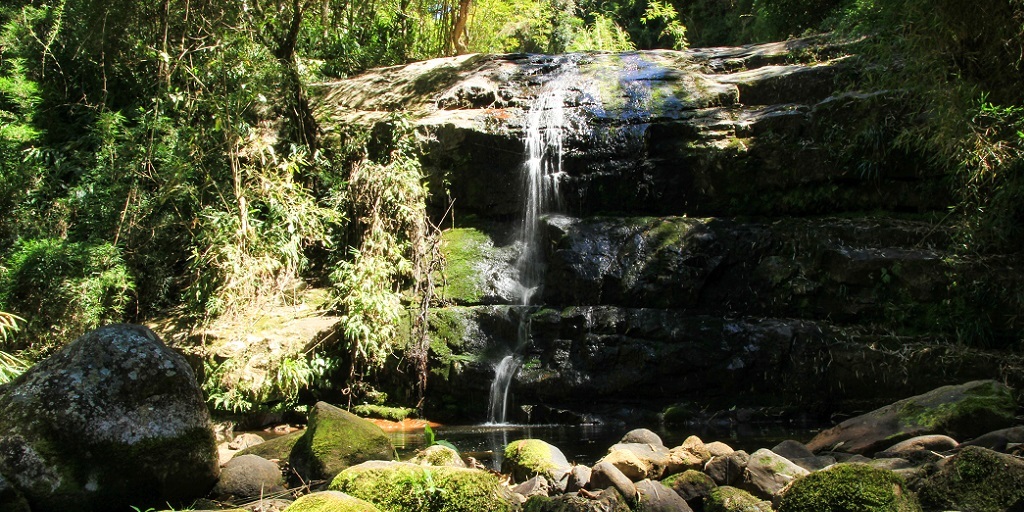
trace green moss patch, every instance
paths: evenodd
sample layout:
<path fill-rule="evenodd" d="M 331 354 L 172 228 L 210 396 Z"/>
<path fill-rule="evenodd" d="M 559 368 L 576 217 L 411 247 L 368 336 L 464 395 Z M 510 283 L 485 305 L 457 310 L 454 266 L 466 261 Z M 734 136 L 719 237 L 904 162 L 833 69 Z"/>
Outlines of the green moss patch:
<path fill-rule="evenodd" d="M 568 469 L 569 466 L 563 454 L 555 447 L 539 439 L 522 439 L 508 444 L 504 451 L 504 459 L 502 465 L 503 472 L 512 474 L 514 481 L 523 481 L 535 475 L 554 476 L 560 471 Z"/>
<path fill-rule="evenodd" d="M 914 494 L 906 491 L 903 479 L 891 471 L 872 467 L 865 464 L 839 464 L 829 469 L 817 472 L 797 480 L 783 496 L 780 503 L 779 512 L 919 512 L 921 508 Z"/>
<path fill-rule="evenodd" d="M 328 491 L 305 495 L 301 497 L 286 508 L 283 512 L 379 512 L 379 509 L 370 503 L 338 491 Z"/>
<path fill-rule="evenodd" d="M 310 414 L 308 427 L 303 436 L 298 439 L 291 453 L 290 462 L 295 470 L 306 479 L 329 479 L 347 467 L 366 461 L 375 460 L 394 460 L 395 451 L 388 437 L 378 426 L 367 420 L 320 401 L 314 407 Z"/>
<path fill-rule="evenodd" d="M 485 259 L 488 251 L 494 248 L 489 237 L 480 230 L 473 228 L 453 228 L 443 231 L 442 236 L 442 249 L 445 259 L 443 298 L 461 304 L 478 304 L 483 297 L 484 291 L 480 267 Z"/>
<path fill-rule="evenodd" d="M 393 421 L 401 421 L 405 419 L 416 415 L 416 410 L 412 408 L 402 407 L 395 407 L 379 405 L 365 404 L 354 406 L 351 410 L 357 414 L 364 417 L 383 419 Z"/>
<path fill-rule="evenodd" d="M 704 512 L 774 512 L 770 502 L 760 500 L 744 490 L 728 486 L 714 488 L 704 502 Z"/>
<path fill-rule="evenodd" d="M 446 467 L 427 467 L 406 463 L 377 461 L 364 463 L 349 468 L 338 474 L 330 484 L 330 488 L 371 502 L 381 510 L 392 512 L 504 512 L 514 510 L 509 491 L 501 486 L 496 476 L 481 470 Z"/>
<path fill-rule="evenodd" d="M 973 512 L 993 512 L 1007 510 L 1013 505 L 1024 499 L 1024 462 L 1014 457 L 979 447 L 967 447 L 940 466 L 939 471 L 928 478 L 920 490 L 921 503 L 929 509 L 940 510 L 969 510 Z"/>

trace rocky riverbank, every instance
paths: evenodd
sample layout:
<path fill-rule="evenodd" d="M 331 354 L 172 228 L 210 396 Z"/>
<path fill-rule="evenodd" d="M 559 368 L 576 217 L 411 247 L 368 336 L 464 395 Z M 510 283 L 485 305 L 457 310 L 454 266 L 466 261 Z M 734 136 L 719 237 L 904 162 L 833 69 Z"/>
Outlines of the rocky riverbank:
<path fill-rule="evenodd" d="M 388 435 L 373 423 L 322 401 L 311 408 L 306 428 L 267 441 L 248 432 L 225 442 L 218 454 L 212 425 L 190 368 L 149 330 L 140 326 L 114 325 L 87 334 L 0 390 L 0 510 L 15 512 L 99 511 L 166 506 L 259 512 L 362 511 L 712 511 L 944 510 L 1001 511 L 1024 505 L 1024 427 L 1017 424 L 1014 390 L 996 381 L 982 380 L 941 387 L 847 420 L 805 442 L 790 440 L 749 452 L 691 436 L 677 446 L 667 446 L 656 433 L 642 428 L 629 431 L 593 465 L 572 464 L 558 448 L 540 439 L 516 439 L 504 446 L 501 472 L 486 469 L 442 440 L 399 462 Z"/>

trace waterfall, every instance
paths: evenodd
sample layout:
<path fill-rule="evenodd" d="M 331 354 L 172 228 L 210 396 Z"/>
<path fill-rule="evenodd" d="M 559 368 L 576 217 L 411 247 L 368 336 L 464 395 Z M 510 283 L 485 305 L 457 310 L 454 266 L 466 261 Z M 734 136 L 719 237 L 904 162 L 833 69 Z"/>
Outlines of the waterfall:
<path fill-rule="evenodd" d="M 517 261 L 519 298 L 522 306 L 530 306 L 542 288 L 544 268 L 540 245 L 541 216 L 559 204 L 558 184 L 564 175 L 562 169 L 563 144 L 569 125 L 565 111 L 566 96 L 573 82 L 566 71 L 575 67 L 572 62 L 566 61 L 561 72 L 542 87 L 528 114 L 524 135 L 525 159 L 523 167 L 524 206 L 519 235 L 519 244 L 522 250 Z M 488 409 L 488 424 L 505 424 L 508 390 L 521 362 L 517 354 L 528 344 L 530 337 L 529 315 L 524 311 L 521 317 L 514 351 L 497 364 L 491 388 Z"/>

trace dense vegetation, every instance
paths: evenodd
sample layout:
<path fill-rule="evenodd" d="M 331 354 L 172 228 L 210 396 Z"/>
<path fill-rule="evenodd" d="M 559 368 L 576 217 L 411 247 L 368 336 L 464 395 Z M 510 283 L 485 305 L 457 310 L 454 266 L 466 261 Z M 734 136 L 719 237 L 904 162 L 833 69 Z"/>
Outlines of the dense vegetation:
<path fill-rule="evenodd" d="M 310 84 L 352 75 L 370 67 L 467 52 L 557 52 L 750 43 L 823 30 L 856 42 L 877 87 L 902 91 L 924 121 L 879 138 L 879 151 L 911 150 L 932 156 L 946 170 L 957 199 L 946 221 L 961 226 L 963 251 L 1019 251 L 1024 240 L 1024 102 L 1022 58 L 1024 1 L 982 0 L 966 10 L 954 0 L 472 0 L 339 2 L 335 0 L 262 0 L 230 2 L 64 0 L 60 2 L 14 0 L 0 7 L 0 309 L 0 373 L 1 379 L 93 327 L 116 320 L 140 321 L 172 311 L 198 322 L 240 314 L 260 304 L 279 302 L 312 281 L 335 289 L 332 305 L 343 316 L 344 336 L 281 363 L 274 378 L 241 394 L 227 395 L 215 383 L 207 388 L 223 408 L 245 408 L 275 400 L 295 400 L 305 385 L 332 371 L 351 386 L 383 363 L 401 335 L 396 319 L 430 301 L 430 276 L 437 264 L 436 231 L 427 216 L 414 136 L 397 117 L 390 138 L 352 133 L 339 142 L 322 141 L 306 95 Z M 417 372 L 425 371 L 425 337 L 403 343 Z M 226 369 L 210 367 L 210 380 Z"/>

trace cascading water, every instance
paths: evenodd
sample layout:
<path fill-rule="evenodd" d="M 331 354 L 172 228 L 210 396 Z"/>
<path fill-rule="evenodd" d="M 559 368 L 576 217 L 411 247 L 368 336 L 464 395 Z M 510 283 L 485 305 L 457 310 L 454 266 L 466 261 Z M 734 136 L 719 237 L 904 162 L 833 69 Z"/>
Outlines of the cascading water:
<path fill-rule="evenodd" d="M 523 249 L 517 261 L 519 297 L 521 306 L 530 306 L 542 288 L 543 262 L 540 246 L 540 220 L 542 215 L 559 205 L 558 183 L 563 178 L 562 163 L 563 145 L 569 125 L 565 107 L 567 94 L 572 84 L 574 63 L 566 60 L 561 73 L 542 87 L 540 94 L 531 106 L 527 120 L 524 141 L 526 157 L 524 165 L 524 208 L 519 243 Z M 498 363 L 491 389 L 488 410 L 488 424 L 499 425 L 506 423 L 506 405 L 509 388 L 521 362 L 518 354 L 528 343 L 530 336 L 529 315 L 524 312 L 521 317 L 515 349 Z"/>

